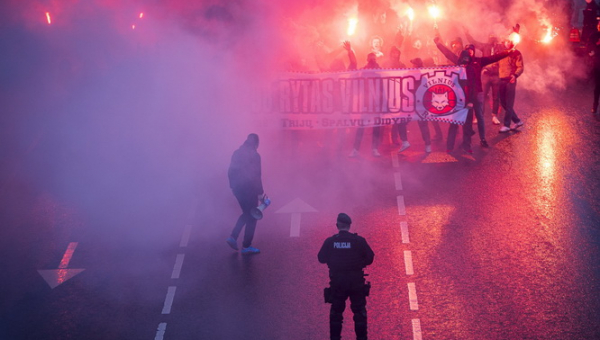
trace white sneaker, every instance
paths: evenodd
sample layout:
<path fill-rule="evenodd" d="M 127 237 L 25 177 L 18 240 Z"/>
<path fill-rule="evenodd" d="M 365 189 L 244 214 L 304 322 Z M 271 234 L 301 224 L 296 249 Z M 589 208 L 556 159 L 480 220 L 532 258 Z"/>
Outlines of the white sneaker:
<path fill-rule="evenodd" d="M 511 129 L 509 127 L 503 126 L 499 129 L 499 133 L 505 133 L 510 131 Z"/>
<path fill-rule="evenodd" d="M 431 153 L 432 151 L 431 145 L 426 145 L 425 148 L 425 152 L 427 153 Z"/>
<path fill-rule="evenodd" d="M 407 141 L 403 141 L 401 146 L 398 152 L 402 152 L 409 148 L 410 147 L 410 143 Z"/>
<path fill-rule="evenodd" d="M 353 158 L 358 156 L 359 154 L 358 150 L 354 149 L 353 149 L 348 156 L 348 157 L 352 157 Z"/>
<path fill-rule="evenodd" d="M 524 125 L 523 121 L 519 121 L 518 123 L 513 124 L 512 129 L 515 130 L 516 130 Z"/>
<path fill-rule="evenodd" d="M 493 114 L 492 117 L 492 121 L 494 125 L 500 125 L 500 122 L 498 118 L 497 119 L 497 115 Z"/>
<path fill-rule="evenodd" d="M 377 149 L 373 149 L 372 152 L 373 156 L 376 157 L 380 157 L 381 155 Z"/>

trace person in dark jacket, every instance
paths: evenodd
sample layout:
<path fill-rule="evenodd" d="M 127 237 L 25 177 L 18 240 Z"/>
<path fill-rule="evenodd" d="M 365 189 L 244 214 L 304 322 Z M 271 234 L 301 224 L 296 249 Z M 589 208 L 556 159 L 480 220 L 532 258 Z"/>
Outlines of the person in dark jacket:
<path fill-rule="evenodd" d="M 581 38 L 583 42 L 588 42 L 592 34 L 596 33 L 596 26 L 598 25 L 600 14 L 600 8 L 595 0 L 586 0 L 586 6 L 583 10 L 583 21 L 582 34 Z"/>
<path fill-rule="evenodd" d="M 468 153 L 472 153 L 471 146 L 471 137 L 474 133 L 472 129 L 473 115 L 473 110 L 477 118 L 479 134 L 482 148 L 489 146 L 485 138 L 485 127 L 483 113 L 483 90 L 481 78 L 482 68 L 509 56 L 509 51 L 501 52 L 492 56 L 482 57 L 475 57 L 475 47 L 471 44 L 467 45 L 459 57 L 441 43 L 441 39 L 437 36 L 434 41 L 439 50 L 452 62 L 457 65 L 462 65 L 466 66 L 467 80 L 465 88 L 466 102 L 472 108 L 467 115 L 467 119 L 463 127 L 463 140 L 462 149 Z M 456 124 L 451 124 L 448 132 L 447 147 L 448 153 L 453 150 L 456 134 L 458 127 Z"/>
<path fill-rule="evenodd" d="M 483 67 L 481 76 L 483 89 L 484 99 L 486 105 L 489 101 L 489 94 L 491 89 L 491 98 L 492 122 L 496 125 L 501 125 L 498 116 L 500 107 L 499 94 L 499 87 L 500 83 L 499 74 L 499 67 L 498 63 L 493 63 Z M 504 50 L 498 39 L 494 34 L 490 34 L 487 42 L 480 42 L 474 39 L 465 28 L 465 34 L 468 41 L 481 51 L 484 57 L 493 55 Z M 485 115 L 485 105 L 483 105 L 483 115 Z"/>
<path fill-rule="evenodd" d="M 373 263 L 374 253 L 364 238 L 349 232 L 352 221 L 346 213 L 339 213 L 337 219 L 337 226 L 339 233 L 325 240 L 318 254 L 318 262 L 327 264 L 329 268 L 330 287 L 325 289 L 325 301 L 331 303 L 330 318 L 330 340 L 341 340 L 343 315 L 346 305 L 346 300 L 350 298 L 350 306 L 354 316 L 355 331 L 357 340 L 367 340 L 367 322 L 366 299 L 371 284 L 365 284 L 363 268 Z"/>
<path fill-rule="evenodd" d="M 374 126 L 372 129 L 372 153 L 374 157 L 380 157 L 381 155 L 378 149 L 382 140 L 381 132 L 382 128 L 379 126 Z M 364 127 L 358 127 L 356 133 L 353 145 L 353 149 L 349 155 L 349 157 L 357 157 L 359 154 L 360 145 L 361 145 L 364 133 Z M 343 44 L 344 48 L 347 50 L 350 63 L 348 70 L 357 70 L 357 59 L 354 50 L 353 50 L 349 41 L 345 41 Z M 372 52 L 367 55 L 367 64 L 360 70 L 381 69 L 381 67 L 377 61 L 377 57 L 375 53 Z"/>
<path fill-rule="evenodd" d="M 591 35 L 588 42 L 588 46 L 589 54 L 592 58 L 593 63 L 592 74 L 595 82 L 594 93 L 593 105 L 591 111 L 593 113 L 597 113 L 599 103 L 600 93 L 600 22 L 597 26 L 597 31 Z"/>
<path fill-rule="evenodd" d="M 257 150 L 259 143 L 259 138 L 257 134 L 251 133 L 243 144 L 233 153 L 228 171 L 228 175 L 230 186 L 242 209 L 242 213 L 239 217 L 230 237 L 226 241 L 234 250 L 238 250 L 237 239 L 243 227 L 245 226 L 245 231 L 243 243 L 242 253 L 247 254 L 260 253 L 259 249 L 251 247 L 257 221 L 251 214 L 251 210 L 257 206 L 259 201 L 264 197 L 261 174 L 261 158 Z"/>

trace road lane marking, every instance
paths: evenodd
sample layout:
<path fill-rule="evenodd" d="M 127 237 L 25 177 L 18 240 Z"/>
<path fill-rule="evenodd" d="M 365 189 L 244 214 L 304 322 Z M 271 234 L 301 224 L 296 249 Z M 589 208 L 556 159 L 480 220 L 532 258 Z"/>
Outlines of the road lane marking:
<path fill-rule="evenodd" d="M 163 323 L 165 322 L 158 324 L 158 327 L 155 338 L 154 340 L 163 340 L 166 329 L 167 323 Z"/>
<path fill-rule="evenodd" d="M 164 303 L 163 309 L 161 314 L 170 314 L 171 309 L 173 302 L 176 290 L 176 286 L 169 286 L 168 289 L 166 297 Z"/>
<path fill-rule="evenodd" d="M 193 225 L 186 225 L 181 239 L 180 246 L 181 247 L 186 247 L 188 244 L 190 237 L 192 226 Z"/>
<path fill-rule="evenodd" d="M 412 319 L 412 326 L 413 336 L 413 340 L 422 340 L 422 334 L 421 330 L 420 319 Z"/>
<path fill-rule="evenodd" d="M 58 267 L 60 269 L 65 269 L 67 268 L 69 263 L 78 244 L 77 242 L 70 242 L 62 258 Z"/>
<path fill-rule="evenodd" d="M 415 283 L 408 283 L 409 298 L 410 310 L 414 311 L 418 310 L 418 303 L 416 289 Z"/>
<path fill-rule="evenodd" d="M 181 270 L 185 255 L 183 254 L 178 254 L 176 259 L 172 274 L 171 278 L 174 279 L 178 279 L 180 276 Z"/>
<path fill-rule="evenodd" d="M 292 213 L 291 216 L 291 220 L 290 237 L 299 237 L 300 233 L 301 215 L 300 213 Z"/>
<path fill-rule="evenodd" d="M 418 311 L 418 302 L 415 283 L 408 283 L 409 307 L 411 311 Z M 407 275 L 414 275 L 414 271 L 412 253 L 410 250 L 404 250 L 404 254 L 405 270 Z M 413 340 L 422 340 L 422 335 L 420 319 L 411 319 L 412 324 Z M 400 222 L 400 227 L 402 242 L 404 244 L 410 243 L 408 227 L 408 224 L 405 220 Z M 399 195 L 397 198 L 397 203 L 398 211 L 400 216 L 406 216 L 406 208 L 403 195 Z M 394 177 L 395 187 L 398 192 L 403 190 L 401 171 L 394 171 Z M 392 164 L 394 168 L 399 168 L 399 158 L 397 152 L 392 152 L 391 154 Z"/>
<path fill-rule="evenodd" d="M 406 212 L 404 200 L 404 196 L 400 195 L 401 196 L 397 196 L 397 203 L 399 215 L 403 215 L 402 216 L 406 215 Z"/>
<path fill-rule="evenodd" d="M 299 198 L 296 198 L 275 212 L 276 213 L 291 213 L 291 218 L 290 237 L 299 237 L 300 233 L 301 215 L 302 213 L 313 212 L 318 212 L 315 208 L 311 206 Z"/>
<path fill-rule="evenodd" d="M 409 275 L 413 275 L 414 273 L 413 263 L 412 258 L 412 253 L 410 250 L 406 250 L 404 251 L 404 255 L 406 274 Z"/>
<path fill-rule="evenodd" d="M 392 151 L 391 154 L 392 163 L 394 168 L 398 168 L 399 166 L 399 159 L 397 151 Z"/>
<path fill-rule="evenodd" d="M 408 226 L 407 222 L 403 221 L 401 222 L 400 223 L 401 233 L 402 239 L 402 243 L 406 244 L 410 243 L 409 235 Z"/>
<path fill-rule="evenodd" d="M 396 190 L 403 190 L 401 174 L 400 172 L 395 172 L 394 175 L 395 180 L 395 184 Z"/>

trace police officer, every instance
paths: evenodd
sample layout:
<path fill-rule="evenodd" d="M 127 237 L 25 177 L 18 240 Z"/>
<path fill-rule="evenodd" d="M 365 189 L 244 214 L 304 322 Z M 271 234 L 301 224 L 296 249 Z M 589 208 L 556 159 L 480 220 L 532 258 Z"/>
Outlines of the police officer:
<path fill-rule="evenodd" d="M 325 289 L 325 302 L 331 303 L 330 318 L 330 339 L 335 340 L 341 339 L 343 315 L 346 305 L 346 300 L 349 296 L 351 303 L 350 307 L 354 315 L 355 331 L 357 340 L 367 340 L 367 324 L 366 297 L 369 293 L 370 284 L 365 284 L 363 269 L 368 265 L 372 264 L 374 257 L 374 253 L 364 238 L 349 232 L 350 226 L 352 222 L 350 217 L 344 213 L 340 213 L 337 218 L 337 226 L 339 233 L 326 239 L 318 254 L 319 263 L 325 263 L 329 266 L 330 287 Z"/>

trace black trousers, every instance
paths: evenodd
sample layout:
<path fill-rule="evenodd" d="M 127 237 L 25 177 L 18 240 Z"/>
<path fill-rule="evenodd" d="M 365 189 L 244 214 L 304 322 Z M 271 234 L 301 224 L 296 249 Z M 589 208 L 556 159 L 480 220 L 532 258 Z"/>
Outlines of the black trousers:
<path fill-rule="evenodd" d="M 491 89 L 491 96 L 492 98 L 491 103 L 492 114 L 498 115 L 499 111 L 500 104 L 499 97 L 499 93 L 500 79 L 498 74 L 489 74 L 488 72 L 484 72 L 481 76 L 483 86 L 484 100 L 483 111 L 485 111 L 485 107 L 489 102 L 489 93 Z"/>
<path fill-rule="evenodd" d="M 469 109 L 466 120 L 462 128 L 463 136 L 462 145 L 464 149 L 470 149 L 471 139 L 475 132 L 472 127 L 473 117 L 473 109 Z M 447 139 L 447 149 L 449 152 L 453 150 L 459 126 L 460 125 L 454 124 L 449 124 L 448 134 Z"/>
<path fill-rule="evenodd" d="M 599 103 L 600 93 L 600 67 L 594 67 L 593 71 L 594 83 L 595 81 L 594 94 L 593 107 L 594 112 L 597 112 Z"/>
<path fill-rule="evenodd" d="M 341 335 L 343 320 L 343 313 L 346 307 L 346 300 L 350 298 L 350 307 L 354 315 L 353 318 L 356 337 L 357 340 L 367 340 L 367 323 L 366 296 L 364 288 L 365 282 L 362 272 L 351 272 L 342 274 L 330 275 L 331 280 L 330 285 L 332 290 L 333 300 L 330 312 L 330 340 L 341 340 Z"/>
<path fill-rule="evenodd" d="M 516 95 L 516 91 L 517 81 L 513 83 L 510 82 L 510 78 L 503 78 L 500 83 L 499 94 L 500 102 L 505 111 L 504 121 L 503 125 L 510 128 L 511 122 L 517 123 L 520 122 L 520 119 L 517 115 L 514 109 L 514 104 Z"/>
<path fill-rule="evenodd" d="M 237 239 L 243 227 L 245 226 L 245 230 L 244 239 L 242 245 L 245 248 L 250 247 L 253 239 L 257 222 L 258 221 L 251 216 L 251 210 L 258 206 L 258 194 L 247 191 L 234 191 L 234 194 L 238 201 L 242 209 L 242 213 L 239 217 L 231 234 L 231 238 Z"/>

